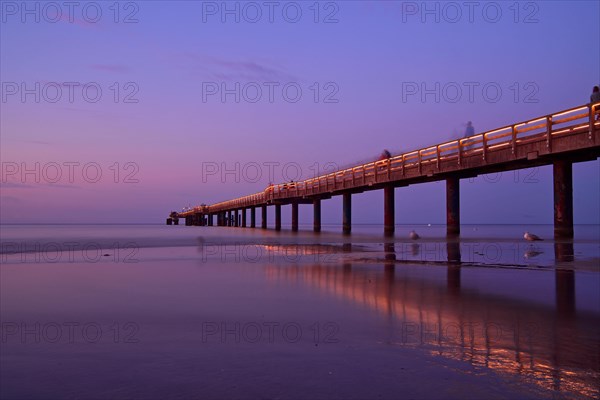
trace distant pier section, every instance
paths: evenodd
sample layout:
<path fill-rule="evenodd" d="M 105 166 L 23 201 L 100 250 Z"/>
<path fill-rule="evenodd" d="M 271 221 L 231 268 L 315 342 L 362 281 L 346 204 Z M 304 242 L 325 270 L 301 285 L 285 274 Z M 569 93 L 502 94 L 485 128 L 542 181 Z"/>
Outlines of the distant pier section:
<path fill-rule="evenodd" d="M 178 224 L 179 218 L 184 219 L 186 225 L 212 226 L 257 227 L 256 210 L 260 209 L 262 229 L 267 229 L 267 207 L 275 207 L 275 230 L 281 230 L 281 206 L 292 206 L 291 227 L 294 232 L 298 230 L 299 204 L 309 204 L 313 205 L 313 230 L 318 233 L 321 229 L 321 201 L 336 196 L 343 196 L 342 224 L 344 233 L 350 233 L 352 228 L 352 195 L 371 190 L 382 190 L 384 199 L 384 232 L 386 236 L 393 236 L 395 227 L 395 188 L 442 180 L 446 181 L 446 208 L 448 237 L 460 235 L 460 180 L 480 175 L 549 165 L 553 165 L 554 234 L 556 238 L 573 238 L 573 163 L 596 160 L 600 155 L 600 103 L 584 105 L 510 125 L 468 137 L 446 142 L 394 156 L 389 158 L 355 166 L 302 181 L 273 185 L 261 192 L 210 205 L 201 205 L 182 212 L 171 212 L 166 224 Z M 517 208 L 518 204 L 508 205 Z"/>

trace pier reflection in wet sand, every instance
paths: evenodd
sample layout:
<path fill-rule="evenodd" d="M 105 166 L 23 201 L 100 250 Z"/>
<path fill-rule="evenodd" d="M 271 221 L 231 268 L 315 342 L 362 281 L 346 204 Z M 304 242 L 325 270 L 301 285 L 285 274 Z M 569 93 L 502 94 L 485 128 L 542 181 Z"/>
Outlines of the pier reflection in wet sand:
<path fill-rule="evenodd" d="M 459 244 L 448 246 L 448 267 L 399 264 L 392 258 L 393 244 L 385 244 L 386 256 L 381 269 L 347 260 L 342 266 L 318 264 L 307 266 L 267 267 L 268 278 L 274 280 L 300 281 L 381 313 L 392 327 L 392 343 L 399 346 L 419 347 L 432 355 L 467 361 L 474 365 L 487 367 L 498 372 L 518 375 L 547 389 L 551 389 L 565 394 L 597 398 L 600 394 L 597 383 L 600 376 L 600 317 L 597 311 L 588 308 L 578 309 L 575 299 L 575 286 L 576 274 L 573 270 L 555 269 L 553 286 L 540 289 L 540 285 L 550 285 L 551 280 L 539 280 L 541 274 L 551 274 L 551 271 L 523 271 L 491 270 L 506 275 L 497 281 L 488 272 L 485 280 L 480 269 L 461 266 Z M 512 280 L 526 287 L 529 282 L 535 290 L 515 295 Z M 554 292 L 556 296 L 555 303 L 546 301 L 547 294 Z"/>

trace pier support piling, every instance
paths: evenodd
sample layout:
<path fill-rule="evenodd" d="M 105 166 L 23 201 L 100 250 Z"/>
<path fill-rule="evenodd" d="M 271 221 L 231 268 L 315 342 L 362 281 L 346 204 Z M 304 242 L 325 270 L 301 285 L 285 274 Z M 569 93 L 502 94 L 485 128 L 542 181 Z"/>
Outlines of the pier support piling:
<path fill-rule="evenodd" d="M 299 205 L 296 201 L 291 204 L 292 206 L 292 225 L 291 227 L 292 231 L 298 231 L 298 223 L 299 209 Z"/>
<path fill-rule="evenodd" d="M 261 208 L 261 228 L 263 229 L 267 229 L 267 205 L 262 205 Z"/>
<path fill-rule="evenodd" d="M 343 196 L 343 233 L 346 234 L 350 234 L 351 232 L 351 215 L 352 217 L 351 208 L 351 194 L 349 193 L 344 193 Z"/>
<path fill-rule="evenodd" d="M 255 228 L 256 226 L 256 209 L 255 207 L 251 207 L 250 210 L 250 226 L 251 228 Z"/>
<path fill-rule="evenodd" d="M 555 238 L 571 238 L 574 236 L 573 221 L 573 195 L 572 172 L 572 162 L 565 160 L 558 160 L 553 163 L 554 204 L 554 234 Z"/>
<path fill-rule="evenodd" d="M 314 232 L 320 232 L 321 230 L 321 199 L 314 199 L 313 202 L 313 228 Z"/>
<path fill-rule="evenodd" d="M 395 229 L 395 191 L 394 187 L 390 185 L 384 188 L 384 235 L 389 237 L 394 235 Z"/>
<path fill-rule="evenodd" d="M 447 217 L 447 236 L 456 236 L 460 234 L 460 179 L 457 177 L 451 177 L 446 179 L 446 195 Z"/>
<path fill-rule="evenodd" d="M 247 226 L 246 213 L 246 208 L 242 208 L 241 211 L 241 216 L 242 214 L 241 221 L 242 219 L 241 226 L 245 228 Z"/>
<path fill-rule="evenodd" d="M 275 207 L 275 230 L 280 231 L 281 229 L 281 206 L 280 204 L 276 204 Z"/>

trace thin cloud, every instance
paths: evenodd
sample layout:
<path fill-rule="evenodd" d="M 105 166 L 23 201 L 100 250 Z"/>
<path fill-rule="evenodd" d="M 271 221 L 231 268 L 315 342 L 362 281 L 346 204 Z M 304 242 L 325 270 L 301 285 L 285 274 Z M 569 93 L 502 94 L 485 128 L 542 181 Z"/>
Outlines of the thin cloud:
<path fill-rule="evenodd" d="M 68 185 L 56 183 L 48 183 L 40 185 L 42 186 L 55 188 L 62 189 L 81 189 L 81 187 L 76 185 Z"/>
<path fill-rule="evenodd" d="M 216 79 L 235 80 L 244 80 L 277 81 L 296 81 L 299 79 L 285 70 L 285 68 L 265 63 L 252 60 L 229 60 L 205 56 L 187 52 L 184 56 L 185 67 L 195 71 L 201 71 L 206 73 L 211 77 Z"/>
<path fill-rule="evenodd" d="M 6 140 L 15 142 L 28 143 L 32 144 L 51 145 L 56 143 L 51 142 L 36 140 L 18 139 L 6 139 Z"/>
<path fill-rule="evenodd" d="M 0 188 L 7 189 L 5 188 L 20 189 L 25 189 L 34 188 L 34 186 L 27 184 L 21 183 L 7 182 L 4 182 L 0 183 Z"/>
<path fill-rule="evenodd" d="M 109 72 L 116 73 L 125 73 L 130 72 L 130 68 L 124 65 L 114 64 L 93 64 L 89 66 L 91 69 Z"/>
<path fill-rule="evenodd" d="M 24 199 L 18 197 L 12 196 L 0 196 L 0 198 L 2 202 L 13 204 L 23 204 L 24 200 Z"/>
<path fill-rule="evenodd" d="M 5 189 L 29 189 L 44 188 L 48 187 L 60 189 L 81 189 L 81 187 L 76 185 L 68 185 L 56 183 L 41 183 L 31 184 L 12 182 L 0 182 L 0 188 Z"/>
<path fill-rule="evenodd" d="M 78 26 L 86 28 L 98 28 L 99 24 L 98 22 L 89 22 L 83 19 L 75 17 L 74 15 L 69 15 L 69 13 L 65 12 L 66 13 L 62 13 L 58 19 L 60 21 L 67 24 L 72 25 Z"/>

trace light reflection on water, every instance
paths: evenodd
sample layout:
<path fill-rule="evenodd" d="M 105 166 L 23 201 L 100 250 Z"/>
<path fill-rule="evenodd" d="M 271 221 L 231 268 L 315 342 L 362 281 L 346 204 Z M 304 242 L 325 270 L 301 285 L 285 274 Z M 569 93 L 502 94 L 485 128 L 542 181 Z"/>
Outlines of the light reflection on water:
<path fill-rule="evenodd" d="M 523 226 L 485 227 L 449 241 L 441 235 L 442 228 L 417 227 L 423 239 L 415 243 L 398 234 L 393 240 L 360 228 L 351 237 L 327 231 L 321 234 L 281 232 L 228 228 L 163 227 L 21 227 L 2 228 L 2 240 L 31 243 L 79 239 L 81 243 L 139 243 L 139 264 L 114 263 L 112 257 L 88 264 L 79 260 L 55 263 L 34 262 L 35 257 L 8 253 L 0 271 L 2 321 L 24 321 L 30 325 L 36 321 L 99 321 L 108 329 L 116 318 L 122 333 L 127 333 L 127 320 L 138 323 L 140 344 L 107 343 L 45 344 L 3 343 L 4 388 L 9 381 L 12 393 L 35 393 L 21 377 L 36 376 L 40 397 L 62 390 L 60 379 L 81 373 L 79 386 L 72 386 L 74 397 L 89 394 L 88 381 L 99 387 L 133 365 L 145 372 L 130 386 L 119 381 L 114 383 L 129 389 L 122 397 L 174 395 L 171 385 L 158 390 L 165 369 L 187 384 L 179 392 L 184 398 L 198 389 L 199 382 L 215 382 L 208 393 L 242 397 L 237 391 L 219 391 L 236 378 L 241 388 L 254 385 L 256 370 L 277 376 L 297 366 L 324 389 L 331 386 L 309 374 L 317 370 L 306 350 L 315 345 L 305 339 L 302 346 L 247 346 L 243 357 L 236 353 L 240 348 L 200 342 L 203 321 L 255 321 L 259 320 L 302 321 L 306 329 L 317 321 L 336 320 L 343 329 L 343 346 L 352 341 L 365 347 L 354 353 L 367 368 L 375 371 L 384 351 L 395 368 L 406 347 L 446 361 L 463 361 L 527 381 L 560 394 L 597 398 L 600 373 L 600 285 L 598 269 L 598 237 L 595 227 L 585 227 L 575 242 L 549 240 L 533 244 L 516 239 Z M 333 359 L 340 359 L 339 373 L 346 365 L 347 347 L 329 347 L 318 361 L 323 369 L 332 369 Z M 232 365 L 251 371 L 228 377 L 215 368 L 218 364 L 224 371 Z M 278 386 L 275 379 L 256 382 L 271 389 Z M 348 369 L 349 380 L 359 382 L 362 375 Z M 398 381 L 387 380 L 380 387 L 394 388 Z M 552 230 L 545 225 L 534 232 L 546 235 Z M 261 370 L 268 367 L 262 357 L 272 361 L 270 373 Z M 90 370 L 105 374 L 92 380 Z M 295 362 L 279 357 L 290 353 Z M 350 384 L 345 394 L 356 393 Z M 64 367 L 53 369 L 58 361 Z M 111 392 L 96 392 L 110 397 Z"/>
<path fill-rule="evenodd" d="M 566 394 L 598 398 L 600 391 L 597 384 L 600 377 L 600 314 L 577 308 L 575 292 L 576 273 L 571 270 L 541 271 L 519 271 L 513 279 L 524 279 L 532 284 L 532 290 L 546 291 L 554 289 L 554 304 L 539 304 L 496 294 L 489 294 L 485 288 L 494 285 L 493 281 L 485 281 L 473 276 L 473 270 L 448 263 L 445 282 L 439 278 L 440 270 L 432 271 L 430 267 L 417 267 L 386 262 L 378 272 L 359 264 L 348 262 L 342 266 L 324 265 L 300 266 L 271 266 L 265 269 L 267 278 L 272 281 L 299 281 L 359 305 L 376 311 L 384 317 L 389 329 L 386 341 L 399 346 L 414 346 L 422 348 L 432 355 L 466 361 L 474 365 L 487 367 L 502 373 L 519 375 L 545 388 Z M 540 288 L 535 282 L 539 273 L 554 273 L 554 288 Z M 598 282 L 590 284 L 598 290 Z M 584 302 L 595 300 L 583 298 Z M 584 275 L 580 279 L 590 278 Z"/>

